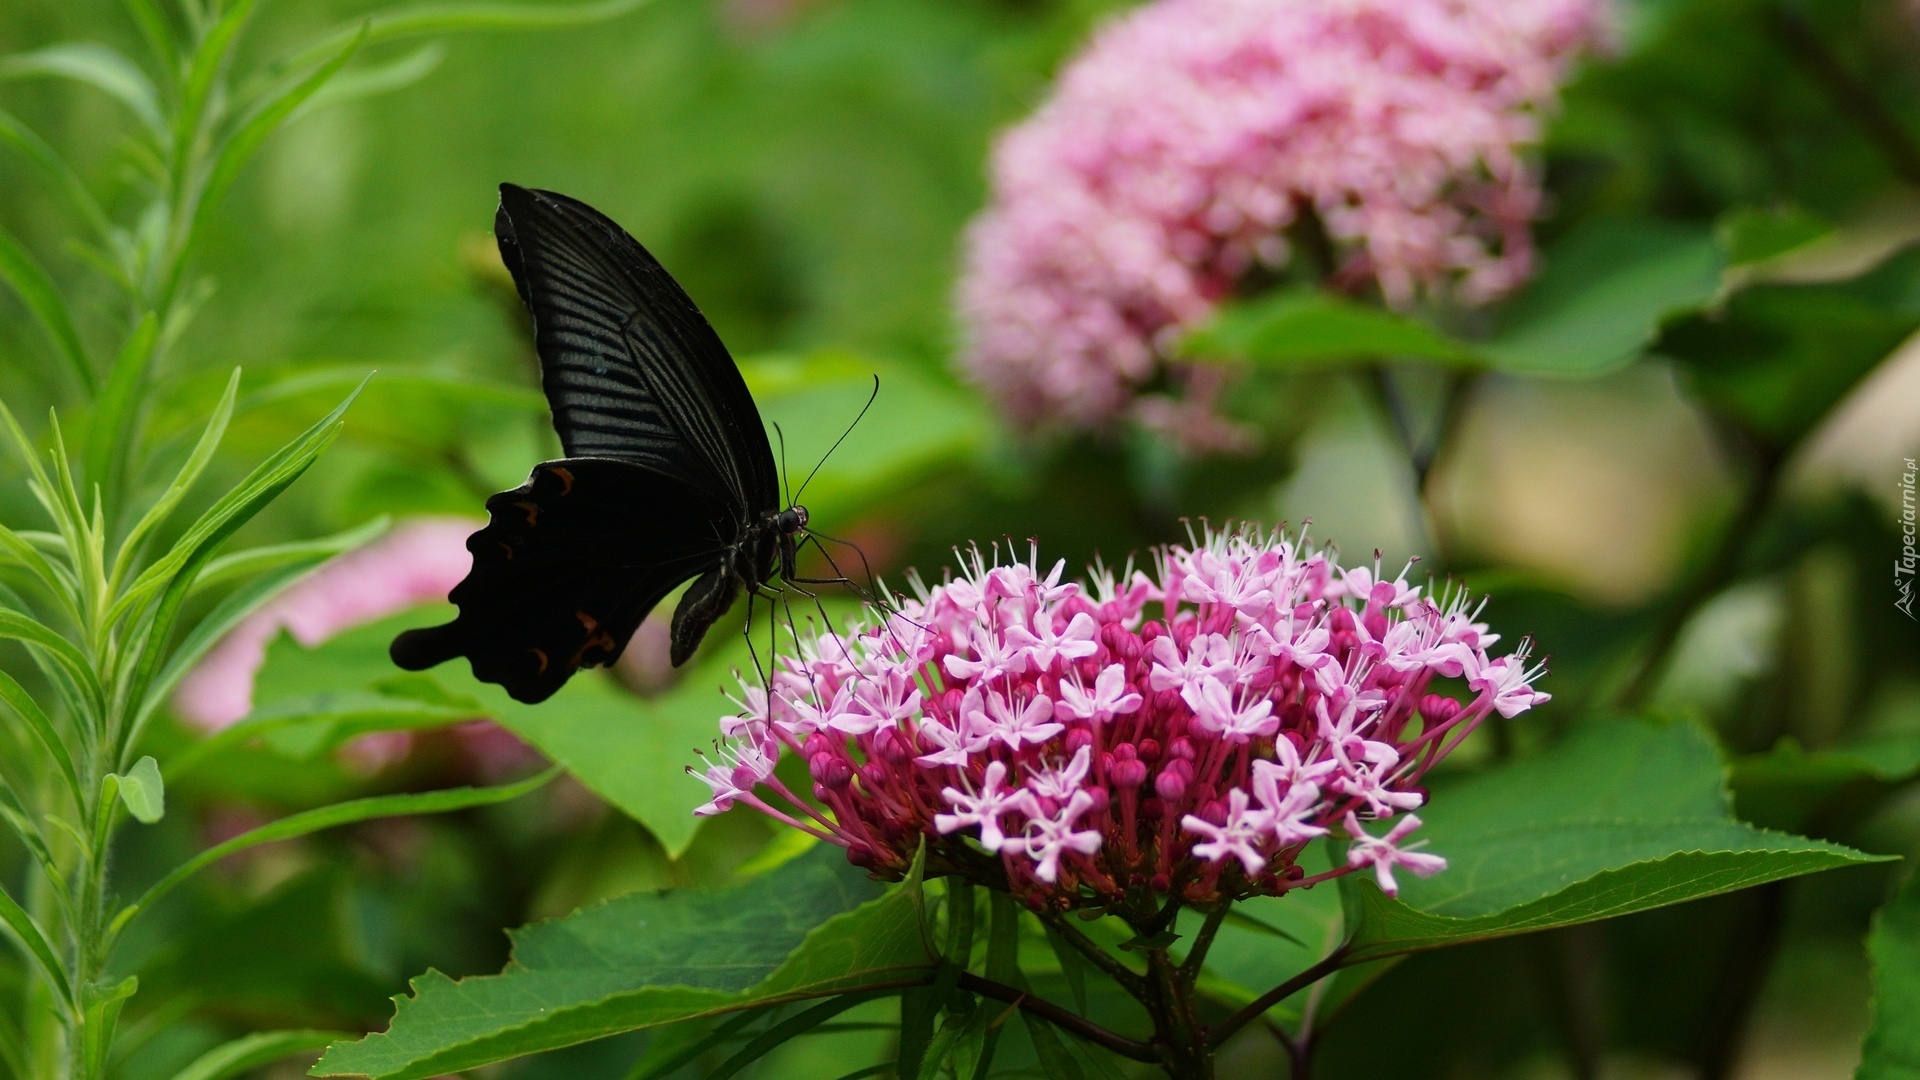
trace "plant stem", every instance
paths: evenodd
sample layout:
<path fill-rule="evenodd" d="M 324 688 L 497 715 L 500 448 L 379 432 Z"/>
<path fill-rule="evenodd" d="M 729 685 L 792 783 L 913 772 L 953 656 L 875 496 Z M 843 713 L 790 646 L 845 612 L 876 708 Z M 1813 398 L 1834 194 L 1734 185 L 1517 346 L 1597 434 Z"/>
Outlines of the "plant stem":
<path fill-rule="evenodd" d="M 1270 1008 L 1303 989 L 1330 975 L 1340 968 L 1349 950 L 1348 945 L 1343 943 L 1318 962 L 1260 996 L 1213 1028 L 1208 1043 L 1217 1048 L 1246 1024 L 1260 1017 Z"/>
<path fill-rule="evenodd" d="M 1162 1059 L 1151 1044 L 1128 1038 L 1098 1025 L 1067 1009 L 1015 987 L 968 972 L 961 972 L 957 985 L 962 989 L 1014 1005 L 1023 1011 L 1045 1020 L 1081 1038 L 1129 1059 L 1149 1063 L 1159 1063 Z M 933 982 L 931 975 L 925 982 Z"/>

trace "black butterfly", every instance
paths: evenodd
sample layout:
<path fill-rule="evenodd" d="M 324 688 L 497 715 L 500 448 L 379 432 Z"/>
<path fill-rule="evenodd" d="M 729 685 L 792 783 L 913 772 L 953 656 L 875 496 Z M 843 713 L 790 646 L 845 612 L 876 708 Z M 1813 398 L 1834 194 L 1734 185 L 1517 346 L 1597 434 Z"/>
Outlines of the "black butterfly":
<path fill-rule="evenodd" d="M 758 411 L 731 356 L 696 306 L 656 260 L 617 224 L 584 203 L 555 193 L 503 184 L 495 228 L 499 250 L 533 319 L 545 390 L 566 458 L 536 465 L 526 484 L 488 499 L 489 524 L 468 539 L 473 568 L 449 596 L 460 612 L 452 623 L 402 632 L 391 645 L 391 658 L 402 668 L 419 671 L 464 654 L 478 679 L 501 684 L 515 699 L 533 704 L 551 696 L 578 668 L 612 664 L 646 615 L 680 583 L 697 576 L 673 613 L 670 660 L 683 664 L 742 589 L 754 594 L 778 576 L 791 582 L 809 515 L 802 505 L 781 508 L 774 459 Z"/>

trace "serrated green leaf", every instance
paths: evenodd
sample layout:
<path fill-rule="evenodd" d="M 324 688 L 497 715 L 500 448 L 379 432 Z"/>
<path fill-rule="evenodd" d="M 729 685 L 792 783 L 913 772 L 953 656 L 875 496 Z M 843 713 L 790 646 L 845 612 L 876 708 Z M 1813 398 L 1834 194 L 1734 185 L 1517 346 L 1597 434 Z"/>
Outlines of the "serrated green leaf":
<path fill-rule="evenodd" d="M 152 756 L 142 756 L 127 773 L 119 775 L 119 793 L 121 800 L 135 819 L 145 824 L 152 824 L 162 819 L 165 813 L 165 789 L 157 762 Z"/>
<path fill-rule="evenodd" d="M 1874 917 L 1866 946 L 1873 968 L 1872 1022 L 1864 1041 L 1862 1058 L 1855 1080 L 1920 1080 L 1920 1026 L 1913 1021 L 1920 1012 L 1920 876 L 1914 876 Z"/>
<path fill-rule="evenodd" d="M 1617 368 L 1635 359 L 1653 341 L 1666 318 L 1707 305 L 1719 288 L 1720 254 L 1707 230 L 1646 220 L 1589 222 L 1542 255 L 1543 271 L 1512 304 L 1498 333 L 1478 349 L 1493 368 L 1514 373 L 1569 377 L 1592 377 Z"/>
<path fill-rule="evenodd" d="M 514 960 L 502 974 L 454 981 L 433 971 L 413 982 L 413 995 L 400 1000 L 389 1031 L 332 1047 L 313 1074 L 404 1080 L 429 1077 L 617 1033 L 750 1007 L 914 982 L 929 976 L 933 966 L 921 947 L 912 905 L 900 890 L 884 892 L 846 864 L 843 851 L 825 846 L 736 888 L 719 892 L 681 891 L 625 897 L 514 932 Z"/>

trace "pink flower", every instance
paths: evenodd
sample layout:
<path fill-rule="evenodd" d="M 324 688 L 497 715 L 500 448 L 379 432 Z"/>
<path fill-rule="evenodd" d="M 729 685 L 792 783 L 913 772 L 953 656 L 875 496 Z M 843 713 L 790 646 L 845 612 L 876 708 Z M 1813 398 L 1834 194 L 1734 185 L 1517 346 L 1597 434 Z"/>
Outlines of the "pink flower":
<path fill-rule="evenodd" d="M 734 747 L 705 772 L 714 797 L 704 814 L 741 802 L 843 846 L 852 861 L 889 877 L 904 873 L 924 843 L 931 865 L 1009 890 L 1034 905 L 1064 908 L 1115 900 L 1144 889 L 1199 902 L 1287 891 L 1373 864 L 1389 884 L 1393 866 L 1431 873 L 1438 860 L 1396 847 L 1404 829 L 1378 841 L 1349 826 L 1360 860 L 1309 878 L 1295 865 L 1306 843 L 1363 814 L 1384 820 L 1424 803 L 1426 772 L 1502 703 L 1523 708 L 1539 698 L 1523 658 L 1506 666 L 1459 640 L 1410 669 L 1366 662 L 1367 642 L 1416 623 L 1425 642 L 1446 636 L 1458 603 L 1381 602 L 1410 595 L 1404 584 L 1369 582 L 1362 598 L 1347 594 L 1330 556 L 1286 535 L 1241 529 L 1217 532 L 1156 553 L 1154 574 L 1096 572 L 1086 588 L 1042 582 L 1036 560 L 990 568 L 976 551 L 963 560 L 960 575 L 934 588 L 910 578 L 914 594 L 881 626 L 843 628 L 832 647 L 813 640 L 779 661 L 769 697 L 742 696 L 751 709 L 721 722 Z M 1298 638 L 1304 625 L 1325 632 L 1314 670 L 1270 650 L 1271 641 Z M 814 784 L 807 799 L 783 787 L 775 758 L 799 754 Z M 859 723 L 834 721 L 851 702 L 861 702 Z M 1461 685 L 1466 668 L 1490 682 L 1483 691 Z M 1446 679 L 1470 701 L 1439 692 Z"/>
<path fill-rule="evenodd" d="M 1383 836 L 1375 837 L 1366 833 L 1353 813 L 1349 812 L 1345 819 L 1345 827 L 1352 839 L 1348 852 L 1348 867 L 1355 868 L 1370 865 L 1374 867 L 1380 888 L 1387 896 L 1397 896 L 1398 886 L 1393 874 L 1393 867 L 1400 865 L 1421 878 L 1445 870 L 1448 864 L 1444 858 L 1411 850 L 1419 844 L 1404 849 L 1398 846 L 1399 841 L 1422 824 L 1417 816 L 1408 813 Z"/>
<path fill-rule="evenodd" d="M 1166 365 L 1167 345 L 1208 316 L 1250 271 L 1291 261 L 1286 232 L 1310 209 L 1333 246 L 1333 285 L 1353 291 L 1377 289 L 1389 304 L 1405 307 L 1422 294 L 1450 294 L 1472 304 L 1500 296 L 1526 279 L 1533 265 L 1529 226 L 1541 203 L 1538 176 L 1522 157 L 1575 54 L 1604 37 L 1604 0 L 1158 0 L 1109 22 L 1060 76 L 1050 101 L 998 140 L 992 159 L 992 204 L 970 228 L 959 305 L 968 340 L 965 365 L 1017 422 L 1097 429 L 1127 416 L 1194 449 L 1232 449 L 1248 437 L 1213 414 L 1224 376 L 1216 367 Z M 1139 395 L 1164 371 L 1182 396 Z"/>

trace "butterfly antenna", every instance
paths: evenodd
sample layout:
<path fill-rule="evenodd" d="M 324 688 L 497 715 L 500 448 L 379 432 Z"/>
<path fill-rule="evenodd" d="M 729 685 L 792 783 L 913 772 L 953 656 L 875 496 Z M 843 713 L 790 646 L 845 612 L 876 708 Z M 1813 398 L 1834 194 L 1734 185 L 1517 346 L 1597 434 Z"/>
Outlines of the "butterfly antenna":
<path fill-rule="evenodd" d="M 779 448 L 781 481 L 783 490 L 787 492 L 785 505 L 789 506 L 793 505 L 794 499 L 788 483 L 789 477 L 783 431 L 777 421 L 772 424 L 775 431 Z"/>
<path fill-rule="evenodd" d="M 800 487 L 789 500 L 789 505 L 793 504 L 803 493 L 819 470 L 864 417 L 877 397 L 880 386 L 879 376 L 875 374 L 873 388 L 868 400 L 854 420 L 823 456 Z"/>

